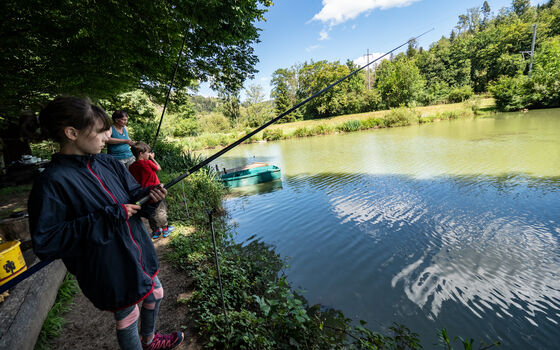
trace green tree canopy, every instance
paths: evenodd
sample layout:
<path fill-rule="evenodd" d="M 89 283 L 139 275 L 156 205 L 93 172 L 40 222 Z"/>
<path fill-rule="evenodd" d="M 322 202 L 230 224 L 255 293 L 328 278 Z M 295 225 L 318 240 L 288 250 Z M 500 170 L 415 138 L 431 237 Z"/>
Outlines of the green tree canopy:
<path fill-rule="evenodd" d="M 139 87 L 153 96 L 161 96 L 170 79 L 184 37 L 186 42 L 175 83 L 178 89 L 195 86 L 198 81 L 209 81 L 214 88 L 220 86 L 228 90 L 238 90 L 245 79 L 254 75 L 256 59 L 252 45 L 258 41 L 259 30 L 254 24 L 264 19 L 263 15 L 272 2 L 268 0 L 216 0 L 212 1 L 182 0 L 151 1 L 147 0 L 102 1 L 86 0 L 5 0 L 0 3 L 0 76 L 0 115 L 13 119 L 24 109 L 37 109 L 37 105 L 58 94 L 88 95 L 94 99 L 107 98 Z"/>
<path fill-rule="evenodd" d="M 384 104 L 388 107 L 398 107 L 402 105 L 410 105 L 418 101 L 423 88 L 426 83 L 414 61 L 403 55 L 399 55 L 394 61 L 384 60 L 378 69 L 376 86 L 380 93 Z"/>
<path fill-rule="evenodd" d="M 360 101 L 363 97 L 365 89 L 364 73 L 361 71 L 312 100 L 304 106 L 305 110 L 304 115 L 305 119 L 311 119 L 358 112 L 360 108 Z M 342 64 L 339 62 L 318 61 L 304 64 L 299 71 L 297 97 L 302 100 L 314 94 L 347 75 L 357 68 L 357 67 L 350 62 L 346 64 Z"/>

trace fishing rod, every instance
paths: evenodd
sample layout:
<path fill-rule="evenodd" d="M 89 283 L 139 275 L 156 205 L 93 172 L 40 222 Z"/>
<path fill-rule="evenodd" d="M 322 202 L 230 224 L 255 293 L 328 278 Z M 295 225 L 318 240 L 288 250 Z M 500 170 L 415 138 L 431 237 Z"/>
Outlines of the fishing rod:
<path fill-rule="evenodd" d="M 170 188 L 191 174 L 202 168 L 222 155 L 272 124 L 323 93 L 372 64 L 402 47 L 412 40 L 415 40 L 435 29 L 433 28 L 411 39 L 389 51 L 371 62 L 355 70 L 349 74 L 305 99 L 273 119 L 252 131 L 223 149 L 191 168 L 168 183 L 163 186 L 167 189 Z M 36 264 L 7 283 L 0 286 L 0 294 L 18 284 L 20 282 L 36 272 L 53 261 L 55 259 L 47 259 Z M 135 203 L 141 205 L 145 204 L 151 197 L 145 196 Z"/>
<path fill-rule="evenodd" d="M 408 40 L 404 43 L 387 52 L 376 59 L 357 69 L 333 83 L 300 102 L 281 114 L 247 134 L 239 139 L 188 170 L 163 186 L 167 189 L 173 186 L 191 174 L 207 165 L 211 162 L 240 144 L 251 137 L 269 126 L 288 114 L 322 94 L 343 81 L 356 74 L 370 65 L 376 62 L 412 41 L 417 39 L 434 30 L 433 28 L 415 37 Z M 137 201 L 138 206 L 146 203 L 151 197 L 146 196 Z"/>
<path fill-rule="evenodd" d="M 186 35 L 190 30 L 190 23 L 189 25 L 189 29 L 185 32 L 182 43 L 181 48 L 179 52 L 174 70 L 172 77 L 166 97 L 166 99 L 163 107 L 162 114 L 160 120 L 154 139 L 151 150 L 155 153 L 156 143 L 157 139 L 160 131 L 166 109 L 170 96 L 173 86 L 177 72 L 180 61 L 181 56 L 183 52 L 184 47 L 187 35 Z"/>

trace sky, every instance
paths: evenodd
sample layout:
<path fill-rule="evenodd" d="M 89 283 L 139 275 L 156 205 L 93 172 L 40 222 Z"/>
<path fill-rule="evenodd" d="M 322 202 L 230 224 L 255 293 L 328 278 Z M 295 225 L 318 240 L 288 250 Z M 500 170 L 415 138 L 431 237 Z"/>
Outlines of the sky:
<path fill-rule="evenodd" d="M 457 23 L 458 16 L 473 7 L 481 7 L 484 0 L 288 0 L 274 0 L 274 4 L 265 15 L 266 21 L 257 23 L 256 27 L 261 28 L 260 37 L 261 42 L 254 45 L 255 53 L 259 59 L 256 68 L 259 72 L 255 74 L 255 78 L 245 82 L 244 87 L 260 84 L 267 100 L 269 99 L 271 76 L 276 69 L 287 68 L 299 63 L 324 60 L 345 62 L 350 59 L 360 66 L 367 63 L 366 54 L 369 49 L 370 57 L 377 57 L 404 43 L 409 39 L 433 28 L 431 32 L 418 39 L 419 46 L 427 48 L 443 36 L 448 36 Z M 494 15 L 498 14 L 501 7 L 511 7 L 511 0 L 487 0 Z M 197 94 L 205 96 L 217 96 L 206 84 L 203 84 Z M 546 0 L 531 0 L 532 5 L 546 2 Z M 241 98 L 244 101 L 245 95 L 242 91 Z M 406 45 L 398 52 L 406 50 Z"/>

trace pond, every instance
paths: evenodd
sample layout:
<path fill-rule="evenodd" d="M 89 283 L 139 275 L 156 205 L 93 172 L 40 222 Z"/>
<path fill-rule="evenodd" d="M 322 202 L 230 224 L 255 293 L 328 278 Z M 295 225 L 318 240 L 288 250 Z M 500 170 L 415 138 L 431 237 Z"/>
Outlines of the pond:
<path fill-rule="evenodd" d="M 258 240 L 270 243 L 281 256 L 288 259 L 287 275 L 294 288 L 302 288 L 310 304 L 318 303 L 341 310 L 354 321 L 365 320 L 372 329 L 384 332 L 394 322 L 402 323 L 420 335 L 424 348 L 435 348 L 438 329 L 445 327 L 450 334 L 487 342 L 501 340 L 500 349 L 557 348 L 560 335 L 560 109 L 498 115 L 494 118 L 443 121 L 431 124 L 289 140 L 240 146 L 220 158 L 216 164 L 227 169 L 256 161 L 269 162 L 282 168 L 282 181 L 239 189 L 224 203 L 235 222 L 238 242 Z"/>

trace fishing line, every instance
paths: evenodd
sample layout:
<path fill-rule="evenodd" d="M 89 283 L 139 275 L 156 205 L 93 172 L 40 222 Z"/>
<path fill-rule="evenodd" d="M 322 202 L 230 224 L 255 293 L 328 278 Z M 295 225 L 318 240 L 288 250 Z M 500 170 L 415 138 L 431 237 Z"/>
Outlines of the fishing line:
<path fill-rule="evenodd" d="M 288 114 L 322 94 L 343 81 L 356 74 L 362 70 L 385 57 L 395 51 L 408 44 L 410 41 L 415 40 L 434 30 L 433 28 L 415 37 L 410 39 L 374 60 L 366 64 L 312 95 L 266 123 L 257 128 L 208 158 L 196 165 L 168 183 L 164 185 L 164 188 L 168 189 L 194 172 L 202 168 L 211 162 L 251 137 L 269 126 Z M 137 201 L 137 204 L 142 205 L 146 203 L 151 197 L 146 196 Z"/>
<path fill-rule="evenodd" d="M 186 31 L 184 35 L 180 51 L 179 52 L 174 70 L 172 77 L 166 97 L 166 99 L 163 107 L 162 114 L 160 120 L 154 139 L 151 150 L 155 153 L 156 143 L 157 139 L 160 131 L 164 116 L 173 86 L 180 61 L 181 56 L 183 51 L 186 40 L 187 34 L 191 28 L 189 23 L 189 30 Z"/>

